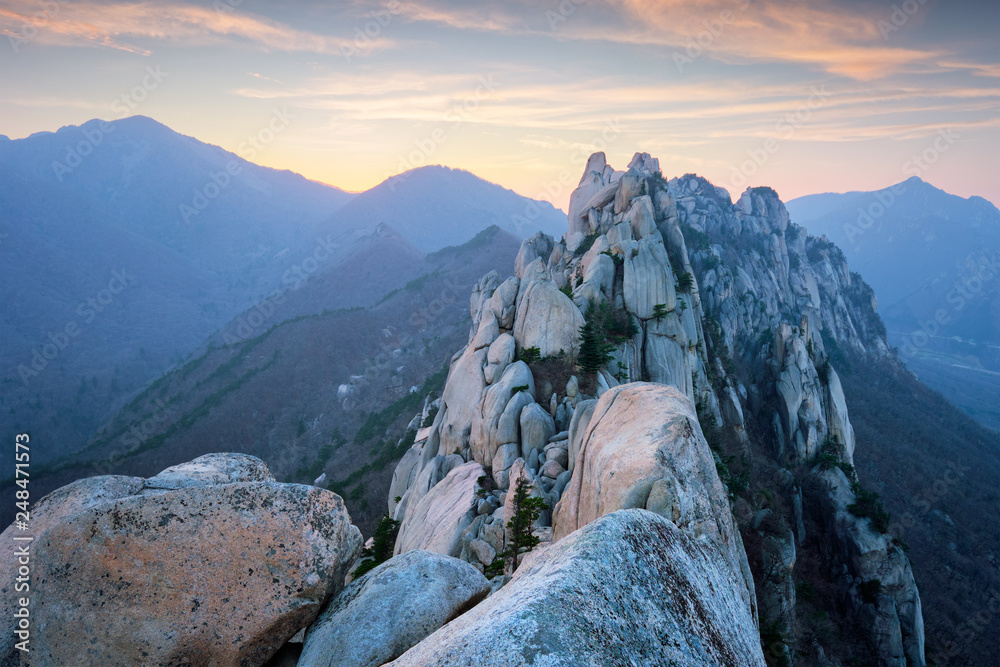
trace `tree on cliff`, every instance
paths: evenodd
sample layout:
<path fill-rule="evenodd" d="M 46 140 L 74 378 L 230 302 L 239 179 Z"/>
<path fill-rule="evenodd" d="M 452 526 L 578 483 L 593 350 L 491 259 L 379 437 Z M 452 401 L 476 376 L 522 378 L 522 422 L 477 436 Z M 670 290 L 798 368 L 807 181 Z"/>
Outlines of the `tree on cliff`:
<path fill-rule="evenodd" d="M 549 508 L 547 504 L 542 498 L 530 496 L 531 484 L 525 477 L 520 477 L 515 488 L 512 503 L 513 514 L 507 525 L 511 532 L 508 542 L 508 548 L 499 554 L 486 569 L 486 576 L 492 577 L 503 572 L 505 562 L 509 559 L 511 575 L 516 571 L 521 550 L 528 552 L 538 545 L 540 541 L 538 537 L 532 533 L 532 526 L 538 519 L 542 511 Z"/>

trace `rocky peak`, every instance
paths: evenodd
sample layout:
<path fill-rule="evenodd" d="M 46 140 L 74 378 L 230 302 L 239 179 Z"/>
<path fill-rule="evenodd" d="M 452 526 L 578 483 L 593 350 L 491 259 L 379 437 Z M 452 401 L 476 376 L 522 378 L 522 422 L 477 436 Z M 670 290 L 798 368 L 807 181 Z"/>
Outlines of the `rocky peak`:
<path fill-rule="evenodd" d="M 760 617 L 787 637 L 794 636 L 795 588 L 791 578 L 796 542 L 804 539 L 801 515 L 806 510 L 860 526 L 868 521 L 846 511 L 847 495 L 828 490 L 817 507 L 803 508 L 799 484 L 784 485 L 790 506 L 799 507 L 796 531 L 771 535 L 759 552 L 743 546 L 740 530 L 755 530 L 748 519 L 737 528 L 730 522 L 736 482 L 717 473 L 726 470 L 719 451 L 704 443 L 729 433 L 745 452 L 764 451 L 769 469 L 794 467 L 800 476 L 819 475 L 831 461 L 850 471 L 856 444 L 843 391 L 830 359 L 847 348 L 863 355 L 890 355 L 869 287 L 850 272 L 839 248 L 791 223 L 785 206 L 772 188 L 749 188 L 734 204 L 726 191 L 693 174 L 665 180 L 654 157 L 638 152 L 623 171 L 613 170 L 603 153 L 593 154 L 569 203 L 569 229 L 560 240 L 539 233 L 523 242 L 512 278 L 489 274 L 472 290 L 470 343 L 454 357 L 439 412 L 425 440 L 416 443 L 396 476 L 412 479 L 399 504 L 389 503 L 403 527 L 396 548 L 425 530 L 450 536 L 442 551 L 485 569 L 505 547 L 505 506 L 514 478 L 525 477 L 553 511 L 543 513 L 534 529 L 543 541 L 564 539 L 603 516 L 623 508 L 645 508 L 699 540 L 711 535 L 718 561 L 742 574 L 744 613 L 757 620 L 757 595 L 768 601 Z M 923 665 L 919 598 L 903 554 L 882 537 L 883 574 L 897 583 L 893 605 L 861 602 L 852 607 L 859 614 L 875 613 L 881 628 L 893 628 L 905 653 L 900 664 L 895 646 L 872 640 L 887 664 Z M 829 528 L 831 568 L 845 568 L 844 599 L 872 574 L 845 554 L 857 553 L 860 529 Z M 413 497 L 428 501 L 425 479 L 438 478 L 450 503 L 463 511 L 444 528 L 437 513 L 431 522 L 410 519 Z M 610 350 L 595 372 L 582 371 L 584 323 L 597 328 Z M 441 476 L 451 457 L 484 472 L 477 485 L 458 484 L 462 464 Z M 771 578 L 753 582 L 747 558 L 773 563 Z"/>

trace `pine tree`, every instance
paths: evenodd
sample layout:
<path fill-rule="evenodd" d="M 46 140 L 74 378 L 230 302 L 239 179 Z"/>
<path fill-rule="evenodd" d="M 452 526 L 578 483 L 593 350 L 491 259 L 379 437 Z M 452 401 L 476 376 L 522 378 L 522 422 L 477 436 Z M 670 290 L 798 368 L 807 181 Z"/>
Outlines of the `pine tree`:
<path fill-rule="evenodd" d="M 593 319 L 588 319 L 580 329 L 580 350 L 578 358 L 578 364 L 581 370 L 586 373 L 596 372 L 610 359 L 609 346 L 602 332 Z"/>
<path fill-rule="evenodd" d="M 500 553 L 486 569 L 486 575 L 490 577 L 495 576 L 503 571 L 505 562 L 509 559 L 511 574 L 518 568 L 520 550 L 530 551 L 540 543 L 539 538 L 532 533 L 532 526 L 543 510 L 548 509 L 548 505 L 542 498 L 531 496 L 531 483 L 524 477 L 520 477 L 515 488 L 512 503 L 513 515 L 506 525 L 510 530 L 510 536 L 508 542 L 508 549 Z"/>
<path fill-rule="evenodd" d="M 399 528 L 400 522 L 386 515 L 380 521 L 373 536 L 373 546 L 363 549 L 361 556 L 361 563 L 355 570 L 353 574 L 354 578 L 358 578 L 383 562 L 391 558 Z"/>

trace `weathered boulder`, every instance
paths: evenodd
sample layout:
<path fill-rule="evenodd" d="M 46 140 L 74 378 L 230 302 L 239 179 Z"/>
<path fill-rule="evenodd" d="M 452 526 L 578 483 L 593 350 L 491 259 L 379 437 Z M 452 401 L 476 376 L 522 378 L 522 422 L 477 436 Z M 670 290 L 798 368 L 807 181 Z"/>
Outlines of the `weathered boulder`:
<path fill-rule="evenodd" d="M 620 509 L 643 508 L 663 516 L 693 536 L 714 542 L 740 578 L 735 580 L 749 611 L 755 607 L 753 582 L 740 536 L 734 524 L 726 490 L 719 478 L 711 451 L 702 433 L 693 404 L 674 387 L 648 383 L 633 383 L 612 388 L 602 395 L 596 405 L 577 455 L 572 479 L 555 509 L 553 525 L 555 539 L 560 539 L 604 515 Z"/>
<path fill-rule="evenodd" d="M 491 384 L 497 380 L 502 374 L 508 365 L 513 362 L 516 352 L 516 343 L 513 337 L 508 333 L 501 333 L 489 347 L 487 355 L 487 365 L 484 371 L 485 379 L 487 383 Z"/>
<path fill-rule="evenodd" d="M 498 436 L 501 419 L 510 405 L 513 412 L 512 402 L 518 406 L 518 414 L 514 419 L 519 418 L 519 409 L 531 401 L 535 390 L 533 377 L 530 369 L 522 360 L 509 364 L 498 379 L 486 389 L 481 405 L 472 418 L 469 445 L 472 459 L 484 466 L 489 465 L 499 446 L 517 440 L 515 429 L 514 437 L 510 437 L 509 429 L 517 423 L 512 421 L 509 415 L 505 425 L 508 437 L 502 438 Z"/>
<path fill-rule="evenodd" d="M 479 412 L 479 405 L 486 383 L 483 368 L 487 354 L 487 349 L 473 350 L 469 347 L 452 363 L 442 397 L 439 420 L 440 454 L 452 454 L 459 453 L 468 445 L 474 416 Z"/>
<path fill-rule="evenodd" d="M 304 648 L 298 663 L 299 667 L 376 667 L 394 659 L 465 610 L 485 598 L 490 589 L 489 581 L 471 565 L 460 560 L 425 550 L 414 550 L 388 560 L 351 584 L 329 602 L 317 620 L 308 630 Z"/>
<path fill-rule="evenodd" d="M 578 348 L 578 332 L 585 322 L 581 311 L 571 299 L 559 290 L 553 281 L 547 279 L 531 280 L 526 279 L 521 282 L 514 325 L 513 334 L 520 348 L 538 347 L 542 357 L 553 355 L 563 352 L 574 357 Z"/>
<path fill-rule="evenodd" d="M 486 473 L 478 463 L 470 462 L 452 469 L 447 476 L 434 486 L 417 502 L 407 508 L 406 514 L 400 526 L 394 551 L 396 555 L 417 549 L 423 549 L 455 557 L 461 554 L 461 534 L 474 518 L 476 513 L 476 490 L 477 480 Z"/>
<path fill-rule="evenodd" d="M 539 259 L 547 261 L 554 247 L 554 240 L 546 234 L 540 232 L 523 241 L 515 261 L 515 273 L 517 278 L 522 279 L 525 277 L 527 267 Z"/>
<path fill-rule="evenodd" d="M 191 461 L 167 468 L 153 477 L 145 479 L 144 489 L 160 489 L 169 490 L 211 484 L 224 484 L 238 482 L 260 482 L 275 481 L 265 463 L 257 457 L 235 453 L 209 453 Z"/>
<path fill-rule="evenodd" d="M 710 544 L 693 537 L 663 518 L 635 508 L 609 514 L 560 541 L 541 548 L 528 555 L 507 585 L 403 654 L 391 667 L 441 666 L 516 667 L 531 665 L 649 665 L 760 667 L 764 665 L 756 623 L 732 581 L 738 575 Z"/>
<path fill-rule="evenodd" d="M 317 616 L 323 603 L 339 589 L 362 544 L 359 530 L 351 524 L 340 497 L 316 487 L 256 480 L 271 477 L 261 462 L 245 456 L 215 454 L 170 469 L 154 478 L 153 488 L 142 489 L 131 478 L 99 478 L 76 483 L 37 505 L 32 576 L 32 665 L 101 664 L 179 664 L 260 665 Z M 104 498 L 83 496 L 93 490 Z"/>
<path fill-rule="evenodd" d="M 89 508 L 139 493 L 144 485 L 144 480 L 138 477 L 116 476 L 99 476 L 79 480 L 60 488 L 45 496 L 31 508 L 30 534 L 37 540 L 43 539 L 49 530 L 69 517 L 75 516 Z M 0 549 L 9 556 L 0 561 L 0 608 L 3 612 L 2 621 L 3 632 L 0 636 L 0 665 L 15 665 L 20 664 L 15 644 L 18 640 L 13 633 L 18 623 L 14 616 L 16 596 L 15 587 L 18 565 L 14 550 L 24 546 L 23 542 L 15 541 L 14 537 L 25 535 L 12 525 L 0 535 Z"/>
<path fill-rule="evenodd" d="M 513 326 L 513 322 L 515 311 L 515 302 L 519 286 L 519 279 L 515 276 L 511 276 L 499 285 L 490 298 L 488 304 L 502 329 L 509 329 Z"/>
<path fill-rule="evenodd" d="M 388 497 L 388 511 L 390 516 L 394 516 L 397 505 L 401 501 L 395 500 L 402 497 L 412 485 L 417 474 L 420 470 L 420 466 L 422 454 L 422 447 L 412 446 L 403 454 L 394 471 L 390 485 Z"/>
<path fill-rule="evenodd" d="M 405 517 L 408 510 L 415 505 L 436 485 L 442 480 L 455 468 L 465 463 L 461 455 L 451 454 L 447 456 L 436 456 L 422 464 L 417 464 L 414 468 L 415 473 L 409 486 L 395 509 L 394 518 L 401 521 Z"/>
<path fill-rule="evenodd" d="M 537 403 L 532 403 L 524 408 L 520 414 L 521 447 L 522 455 L 527 458 L 532 450 L 542 450 L 555 433 L 555 422 L 549 413 Z"/>
<path fill-rule="evenodd" d="M 666 311 L 672 311 L 676 306 L 676 297 L 674 281 L 666 251 L 661 240 L 639 240 L 635 250 L 626 252 L 624 260 L 624 301 L 628 310 L 640 319 L 652 319 L 656 305 L 664 305 Z"/>

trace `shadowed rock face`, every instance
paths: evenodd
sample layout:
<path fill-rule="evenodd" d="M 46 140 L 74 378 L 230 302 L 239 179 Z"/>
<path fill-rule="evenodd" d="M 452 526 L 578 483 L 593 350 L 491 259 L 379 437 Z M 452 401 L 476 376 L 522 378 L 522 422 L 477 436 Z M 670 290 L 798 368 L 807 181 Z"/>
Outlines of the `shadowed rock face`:
<path fill-rule="evenodd" d="M 631 509 L 608 514 L 575 533 L 528 556 L 509 584 L 390 663 L 393 667 L 440 666 L 515 667 L 531 665 L 593 665 L 764 666 L 756 624 L 731 581 L 737 576 L 710 544 L 690 537 L 664 518 L 642 510 Z"/>
<path fill-rule="evenodd" d="M 489 581 L 471 565 L 458 559 L 422 550 L 414 550 L 385 562 L 360 579 L 353 582 L 330 602 L 308 632 L 298 667 L 377 667 L 398 656 L 456 616 L 486 597 L 490 590 Z"/>
<path fill-rule="evenodd" d="M 345 574 L 361 547 L 361 538 L 337 495 L 314 487 L 275 483 L 261 461 L 244 455 L 210 455 L 162 473 L 151 489 L 138 478 L 99 478 L 83 480 L 58 491 L 54 501 L 40 501 L 37 511 L 41 531 L 35 531 L 32 583 L 32 665 L 110 664 L 172 664 L 261 665 L 300 629 L 310 624 L 325 601 L 343 585 Z M 8 528 L 0 541 L 13 540 Z"/>

